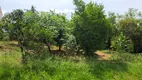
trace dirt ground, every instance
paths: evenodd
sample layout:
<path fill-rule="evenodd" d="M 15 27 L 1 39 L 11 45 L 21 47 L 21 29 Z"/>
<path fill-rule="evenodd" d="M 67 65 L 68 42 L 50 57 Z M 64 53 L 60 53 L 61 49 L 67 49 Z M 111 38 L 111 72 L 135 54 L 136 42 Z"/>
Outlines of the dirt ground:
<path fill-rule="evenodd" d="M 107 60 L 112 56 L 109 54 L 107 54 L 100 51 L 98 51 L 95 53 L 99 56 L 99 60 Z"/>

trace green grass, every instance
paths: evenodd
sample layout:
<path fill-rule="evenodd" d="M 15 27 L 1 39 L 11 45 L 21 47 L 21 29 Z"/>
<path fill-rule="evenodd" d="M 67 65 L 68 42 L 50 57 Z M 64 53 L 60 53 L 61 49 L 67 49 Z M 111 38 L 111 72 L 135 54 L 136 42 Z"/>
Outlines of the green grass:
<path fill-rule="evenodd" d="M 77 57 L 67 57 L 63 58 L 63 57 L 49 55 L 45 50 L 42 51 L 42 55 L 39 55 L 31 54 L 28 56 L 27 57 L 28 61 L 27 64 L 21 64 L 21 53 L 18 47 L 16 46 L 10 45 L 9 46 L 10 42 L 0 42 L 1 47 L 2 46 L 5 46 L 5 49 L 1 50 L 0 51 L 0 80 L 142 80 L 142 54 L 135 54 L 114 52 L 105 50 L 104 52 L 108 54 L 111 54 L 112 56 L 110 59 L 106 60 L 97 60 L 97 59 L 93 57 L 88 59 L 88 58 L 76 56 Z M 7 47 L 11 47 L 13 49 L 8 48 L 7 50 Z"/>

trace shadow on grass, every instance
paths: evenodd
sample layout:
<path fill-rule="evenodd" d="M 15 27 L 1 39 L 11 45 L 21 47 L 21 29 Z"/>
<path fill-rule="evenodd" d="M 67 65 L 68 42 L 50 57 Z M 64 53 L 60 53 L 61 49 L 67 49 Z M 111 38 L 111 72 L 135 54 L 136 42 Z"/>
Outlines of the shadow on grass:
<path fill-rule="evenodd" d="M 95 59 L 87 59 L 87 62 L 89 66 L 90 70 L 90 71 L 92 74 L 93 75 L 94 75 L 101 80 L 112 79 L 116 79 L 115 76 L 120 76 L 119 72 L 120 73 L 123 72 L 127 72 L 128 70 L 128 68 L 127 63 L 121 62 L 119 61 L 121 60 L 97 60 L 97 58 Z"/>

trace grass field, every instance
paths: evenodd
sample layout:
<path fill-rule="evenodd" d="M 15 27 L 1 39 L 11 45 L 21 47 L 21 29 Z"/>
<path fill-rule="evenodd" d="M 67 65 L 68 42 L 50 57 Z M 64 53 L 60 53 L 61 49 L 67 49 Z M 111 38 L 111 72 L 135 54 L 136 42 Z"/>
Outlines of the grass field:
<path fill-rule="evenodd" d="M 142 54 L 134 54 L 126 53 L 114 52 L 106 50 L 101 51 L 102 53 L 111 55 L 109 58 L 101 59 L 93 57 L 89 58 L 89 59 L 82 56 L 66 57 L 65 58 L 57 56 L 49 55 L 44 49 L 41 56 L 32 54 L 27 57 L 28 61 L 27 64 L 21 64 L 21 54 L 20 49 L 15 45 L 18 43 L 14 42 L 0 42 L 0 80 L 142 80 Z"/>

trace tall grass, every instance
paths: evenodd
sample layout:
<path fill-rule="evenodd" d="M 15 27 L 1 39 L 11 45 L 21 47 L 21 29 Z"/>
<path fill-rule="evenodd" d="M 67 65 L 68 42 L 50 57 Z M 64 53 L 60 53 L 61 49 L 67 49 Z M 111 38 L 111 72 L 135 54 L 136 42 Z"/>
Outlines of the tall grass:
<path fill-rule="evenodd" d="M 94 80 L 95 78 L 95 76 L 89 72 L 89 66 L 84 63 L 83 61 L 77 62 L 78 63 L 71 61 L 67 61 L 65 58 L 64 60 L 58 57 L 50 56 L 51 57 L 46 57 L 46 59 L 40 59 L 34 60 L 35 58 L 28 61 L 27 64 L 22 65 L 21 67 L 17 66 L 18 67 L 14 66 L 15 67 L 5 64 L 7 65 L 0 66 L 1 72 L 0 70 L 0 75 L 1 75 L 0 79 L 7 80 L 5 79 L 14 80 L 86 80 L 90 79 Z"/>
<path fill-rule="evenodd" d="M 106 60 L 98 60 L 98 59 L 93 57 L 91 58 L 86 58 L 78 56 L 74 57 L 67 57 L 65 58 L 57 56 L 50 55 L 46 50 L 43 50 L 41 54 L 31 54 L 27 56 L 27 63 L 25 64 L 21 64 L 21 54 L 20 50 L 16 46 L 14 47 L 10 46 L 12 47 L 12 50 L 8 50 L 8 49 L 5 51 L 1 50 L 0 53 L 0 80 L 142 80 L 142 55 L 140 54 L 136 54 L 136 55 L 128 53 L 122 53 L 109 51 L 105 51 L 105 53 L 113 55 L 112 56 L 110 59 Z M 9 46 L 8 44 L 7 47 Z"/>

